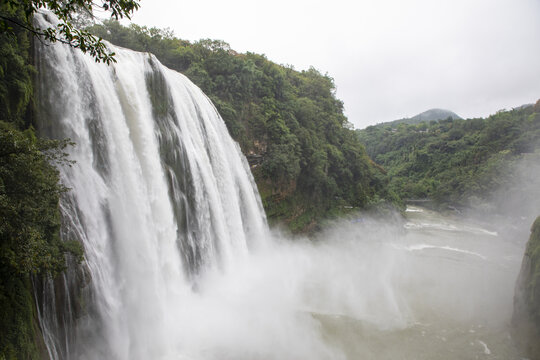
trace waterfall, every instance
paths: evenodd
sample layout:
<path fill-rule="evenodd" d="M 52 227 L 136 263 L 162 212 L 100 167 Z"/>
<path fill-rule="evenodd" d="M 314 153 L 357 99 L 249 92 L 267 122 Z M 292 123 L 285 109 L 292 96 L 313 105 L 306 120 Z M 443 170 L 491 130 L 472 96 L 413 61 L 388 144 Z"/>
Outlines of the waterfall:
<path fill-rule="evenodd" d="M 313 242 L 296 237 L 294 241 L 269 232 L 261 203 L 247 163 L 209 99 L 184 76 L 164 67 L 154 56 L 109 45 L 118 62 L 109 66 L 97 63 L 89 56 L 61 44 L 46 45 L 36 42 L 37 128 L 43 136 L 74 141 L 68 155 L 76 163 L 60 168 L 62 183 L 70 189 L 61 200 L 61 238 L 80 241 L 86 255 L 81 265 L 68 256 L 66 271 L 56 279 L 33 279 L 40 327 L 51 360 L 253 360 L 309 359 L 320 360 L 422 358 L 484 358 L 517 359 L 505 326 L 510 320 L 513 289 L 524 249 L 511 224 L 499 223 L 503 232 L 420 208 L 409 209 L 406 222 L 399 214 L 379 219 L 361 213 L 328 226 Z M 43 12 L 35 20 L 44 27 L 56 21 Z"/>
<path fill-rule="evenodd" d="M 166 68 L 152 55 L 108 45 L 116 54 L 117 63 L 110 65 L 98 64 L 89 56 L 61 44 L 46 45 L 36 42 L 38 77 L 38 123 L 40 134 L 59 139 L 70 138 L 76 145 L 69 150 L 74 165 L 61 167 L 61 180 L 70 190 L 61 202 L 63 238 L 76 239 L 83 244 L 85 255 L 83 265 L 71 264 L 62 278 L 36 284 L 39 317 L 50 357 L 54 359 L 149 359 L 178 358 L 178 317 L 174 316 L 175 309 L 182 307 L 186 294 L 196 293 L 199 278 L 212 271 L 226 272 L 231 263 L 242 261 L 250 249 L 263 245 L 267 228 L 265 216 L 249 167 L 238 146 L 230 137 L 223 121 L 208 98 L 183 75 Z M 44 26 L 55 21 L 40 13 L 35 20 Z"/>

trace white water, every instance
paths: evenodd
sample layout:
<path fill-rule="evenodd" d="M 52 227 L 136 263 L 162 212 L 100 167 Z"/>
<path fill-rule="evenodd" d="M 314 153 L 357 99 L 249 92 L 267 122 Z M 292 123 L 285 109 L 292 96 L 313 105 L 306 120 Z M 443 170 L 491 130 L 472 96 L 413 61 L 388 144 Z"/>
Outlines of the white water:
<path fill-rule="evenodd" d="M 76 161 L 72 168 L 62 168 L 62 182 L 72 190 L 63 203 L 65 227 L 84 244 L 85 262 L 90 279 L 96 319 L 89 319 L 84 330 L 77 324 L 76 343 L 84 343 L 74 351 L 84 358 L 146 359 L 169 358 L 178 352 L 178 328 L 182 319 L 171 315 L 185 304 L 184 297 L 193 295 L 192 287 L 205 272 L 222 271 L 245 258 L 249 247 L 254 248 L 265 238 L 266 221 L 247 163 L 230 137 L 223 122 L 206 96 L 184 76 L 165 68 L 151 55 L 114 48 L 118 64 L 108 67 L 61 44 L 39 48 L 40 89 L 42 132 L 58 138 L 68 137 L 77 144 L 70 152 L 70 158 Z M 48 344 L 52 356 L 56 357 L 70 351 L 52 341 Z M 87 349 L 87 336 L 92 339 L 94 349 Z"/>
<path fill-rule="evenodd" d="M 151 55 L 115 48 L 118 63 L 108 67 L 62 45 L 39 48 L 39 66 L 42 132 L 58 138 L 69 137 L 78 144 L 69 152 L 76 165 L 62 169 L 62 181 L 72 189 L 62 203 L 64 217 L 63 236 L 83 241 L 86 256 L 82 269 L 72 266 L 61 281 L 49 282 L 37 296 L 40 300 L 40 321 L 52 359 L 384 359 L 437 359 L 516 358 L 508 334 L 514 281 L 519 267 L 524 241 L 513 241 L 477 224 L 465 224 L 416 207 L 410 209 L 406 224 L 395 218 L 382 221 L 342 222 L 321 235 L 318 242 L 292 241 L 268 233 L 258 194 L 246 163 L 215 110 L 204 94 L 183 76 L 165 68 Z"/>

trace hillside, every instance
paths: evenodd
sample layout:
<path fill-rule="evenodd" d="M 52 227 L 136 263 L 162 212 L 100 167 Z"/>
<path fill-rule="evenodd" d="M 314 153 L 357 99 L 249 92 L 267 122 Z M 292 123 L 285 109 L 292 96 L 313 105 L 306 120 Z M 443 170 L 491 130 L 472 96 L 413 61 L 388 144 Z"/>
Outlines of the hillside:
<path fill-rule="evenodd" d="M 518 160 L 528 161 L 532 164 L 538 163 L 540 139 L 540 101 L 534 106 L 523 107 L 508 111 L 501 111 L 485 119 L 447 119 L 436 122 L 413 124 L 401 124 L 393 129 L 391 125 L 379 126 L 372 126 L 356 132 L 373 160 L 386 170 L 390 189 L 404 199 L 430 198 L 440 205 L 464 206 L 481 204 L 491 199 L 494 191 L 502 186 L 511 184 L 513 173 L 511 169 Z"/>

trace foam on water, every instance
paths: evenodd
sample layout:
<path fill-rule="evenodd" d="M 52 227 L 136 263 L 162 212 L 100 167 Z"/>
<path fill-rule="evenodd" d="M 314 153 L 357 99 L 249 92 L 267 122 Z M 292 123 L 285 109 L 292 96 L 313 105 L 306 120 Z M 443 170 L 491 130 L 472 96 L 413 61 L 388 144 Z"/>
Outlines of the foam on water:
<path fill-rule="evenodd" d="M 441 246 L 429 244 L 414 244 L 412 245 L 403 246 L 399 245 L 394 245 L 397 249 L 401 249 L 409 251 L 420 251 L 428 249 L 437 249 L 455 252 L 461 253 L 469 255 L 475 256 L 483 260 L 487 260 L 487 257 L 478 253 L 471 251 L 445 245 L 446 246 Z"/>

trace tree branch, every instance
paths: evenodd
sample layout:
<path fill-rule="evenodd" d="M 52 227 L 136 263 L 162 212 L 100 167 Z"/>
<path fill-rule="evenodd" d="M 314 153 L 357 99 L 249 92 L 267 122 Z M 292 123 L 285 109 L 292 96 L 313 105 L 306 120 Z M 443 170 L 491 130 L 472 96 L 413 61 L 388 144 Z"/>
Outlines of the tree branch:
<path fill-rule="evenodd" d="M 21 23 L 11 18 L 10 18 L 0 15 L 0 19 L 10 22 L 34 34 L 43 45 L 49 46 L 49 44 L 44 43 L 42 39 L 39 37 L 47 37 L 47 34 L 38 30 L 42 30 L 41 29 L 37 29 L 32 26 Z M 71 46 L 73 44 L 72 43 L 64 39 L 59 38 L 55 36 L 49 36 L 50 39 L 54 42 L 58 41 L 58 42 L 66 44 Z"/>

